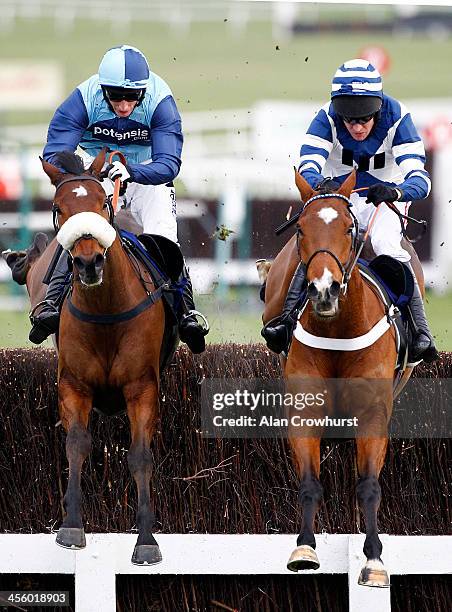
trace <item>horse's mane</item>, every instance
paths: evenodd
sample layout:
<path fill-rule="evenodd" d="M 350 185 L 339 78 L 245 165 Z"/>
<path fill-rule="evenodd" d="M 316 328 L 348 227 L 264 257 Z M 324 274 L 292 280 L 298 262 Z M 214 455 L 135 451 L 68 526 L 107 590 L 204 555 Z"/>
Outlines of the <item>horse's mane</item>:
<path fill-rule="evenodd" d="M 81 157 L 70 151 L 67 150 L 56 153 L 54 158 L 57 165 L 70 174 L 79 175 L 86 173 L 83 161 Z"/>
<path fill-rule="evenodd" d="M 316 195 L 321 195 L 334 193 L 336 192 L 332 192 L 331 189 L 326 188 L 322 187 L 317 189 L 316 190 Z"/>

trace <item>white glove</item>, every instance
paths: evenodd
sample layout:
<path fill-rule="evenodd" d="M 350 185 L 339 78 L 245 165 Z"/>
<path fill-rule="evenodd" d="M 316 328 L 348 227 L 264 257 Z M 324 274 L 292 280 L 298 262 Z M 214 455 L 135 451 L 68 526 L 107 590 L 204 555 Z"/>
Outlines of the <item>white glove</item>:
<path fill-rule="evenodd" d="M 115 161 L 107 167 L 104 172 L 107 173 L 108 178 L 114 182 L 118 177 L 123 185 L 131 179 L 131 176 L 126 166 L 119 161 Z"/>

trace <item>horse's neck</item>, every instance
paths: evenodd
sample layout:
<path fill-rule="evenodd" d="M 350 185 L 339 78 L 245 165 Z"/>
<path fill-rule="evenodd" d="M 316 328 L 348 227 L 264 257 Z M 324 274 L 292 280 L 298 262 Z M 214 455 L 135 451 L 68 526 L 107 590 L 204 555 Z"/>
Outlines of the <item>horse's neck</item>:
<path fill-rule="evenodd" d="M 131 264 L 127 255 L 117 237 L 107 252 L 102 283 L 94 288 L 85 287 L 79 282 L 74 283 L 73 294 L 73 300 L 75 304 L 87 312 L 112 313 L 119 313 L 134 307 L 144 296 L 143 288 L 132 268 Z"/>
<path fill-rule="evenodd" d="M 338 315 L 330 320 L 322 320 L 313 313 L 312 309 L 309 309 L 308 313 L 307 330 L 315 335 L 326 337 L 342 337 L 349 338 L 364 335 L 376 322 L 375 317 L 372 312 L 373 297 L 373 293 L 367 289 L 356 266 L 353 271 L 349 282 L 345 299 L 340 300 Z M 371 297 L 369 302 L 369 292 Z"/>

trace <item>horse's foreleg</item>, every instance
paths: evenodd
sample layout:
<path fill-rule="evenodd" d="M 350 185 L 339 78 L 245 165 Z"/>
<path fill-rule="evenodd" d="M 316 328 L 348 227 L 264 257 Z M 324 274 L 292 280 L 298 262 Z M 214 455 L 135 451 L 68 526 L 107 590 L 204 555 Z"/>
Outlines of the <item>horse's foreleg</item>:
<path fill-rule="evenodd" d="M 384 587 L 389 586 L 388 576 L 381 560 L 382 545 L 378 536 L 377 515 L 381 499 L 381 488 L 378 480 L 385 458 L 387 446 L 387 438 L 363 438 L 357 437 L 357 457 L 359 477 L 357 485 L 357 495 L 360 507 L 364 517 L 366 530 L 366 536 L 363 550 L 367 561 L 361 572 L 359 579 L 359 584 L 370 586 Z"/>
<path fill-rule="evenodd" d="M 124 391 L 131 428 L 131 444 L 128 454 L 128 462 L 130 471 L 136 483 L 138 494 L 138 506 L 136 520 L 138 531 L 138 537 L 131 562 L 138 565 L 153 564 L 160 562 L 162 558 L 158 544 L 152 534 L 155 518 L 151 509 L 150 498 L 151 460 L 150 444 L 155 427 L 158 413 L 158 386 L 156 382 L 151 382 L 144 385 L 129 385 Z"/>
<path fill-rule="evenodd" d="M 60 412 L 62 423 L 67 433 L 66 442 L 66 454 L 69 466 L 69 475 L 67 488 L 63 500 L 63 504 L 66 515 L 58 532 L 56 540 L 57 544 L 69 548 L 83 548 L 86 544 L 81 514 L 81 472 L 83 464 L 91 449 L 91 436 L 87 429 L 89 414 L 92 407 L 92 397 L 82 396 L 66 383 L 60 380 L 59 387 L 59 394 Z"/>
<path fill-rule="evenodd" d="M 297 540 L 297 547 L 293 552 L 287 564 L 288 569 L 295 571 L 306 569 L 317 569 L 320 565 L 315 549 L 316 545 L 314 534 L 314 521 L 323 493 L 323 489 L 319 481 L 320 465 L 320 438 L 295 437 L 290 439 L 294 459 L 300 479 L 299 499 L 303 512 L 301 530 Z"/>

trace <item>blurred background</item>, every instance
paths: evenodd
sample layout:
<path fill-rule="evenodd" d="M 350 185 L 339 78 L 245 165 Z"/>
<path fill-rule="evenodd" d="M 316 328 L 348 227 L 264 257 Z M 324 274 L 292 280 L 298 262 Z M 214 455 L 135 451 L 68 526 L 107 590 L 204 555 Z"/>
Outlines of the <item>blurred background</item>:
<path fill-rule="evenodd" d="M 293 184 L 293 165 L 297 165 L 301 138 L 316 110 L 328 100 L 332 75 L 343 61 L 362 56 L 376 65 L 384 75 L 384 91 L 407 104 L 426 145 L 433 186 L 431 197 L 411 207 L 416 217 L 429 219 L 429 232 L 416 246 L 423 262 L 428 290 L 427 309 L 439 349 L 452 351 L 452 293 L 448 291 L 452 276 L 452 189 L 450 185 L 452 161 L 452 8 L 278 2 L 251 2 L 236 0 L 130 0 L 126 3 L 109 0 L 2 0 L 0 27 L 0 250 L 26 248 L 38 230 L 53 235 L 50 206 L 53 190 L 39 163 L 49 122 L 57 106 L 81 82 L 95 73 L 106 49 L 126 42 L 145 52 L 152 69 L 169 83 L 181 113 L 185 138 L 182 169 L 177 184 L 180 241 L 190 266 L 200 308 L 209 316 L 212 330 L 208 341 L 260 341 L 262 304 L 259 300 L 255 259 L 274 257 L 289 236 L 274 237 L 274 228 L 283 221 L 291 204 L 296 210 L 299 200 Z M 25 291 L 10 281 L 10 270 L 0 261 L 0 346 L 29 346 L 28 300 Z M 221 241 L 221 225 L 233 231 Z"/>

